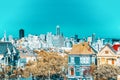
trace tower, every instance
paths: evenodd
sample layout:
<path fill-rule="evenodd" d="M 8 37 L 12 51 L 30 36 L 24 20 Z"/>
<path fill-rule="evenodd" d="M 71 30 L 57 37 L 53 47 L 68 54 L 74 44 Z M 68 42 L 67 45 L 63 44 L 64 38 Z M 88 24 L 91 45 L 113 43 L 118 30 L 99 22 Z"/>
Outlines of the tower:
<path fill-rule="evenodd" d="M 74 35 L 76 36 L 74 38 L 76 42 L 79 42 L 78 35 Z"/>
<path fill-rule="evenodd" d="M 60 34 L 60 26 L 58 24 L 56 27 L 56 35 L 59 36 Z"/>
<path fill-rule="evenodd" d="M 92 36 L 92 43 L 94 43 L 96 38 L 95 37 L 95 33 L 93 33 Z"/>
<path fill-rule="evenodd" d="M 23 36 L 24 38 L 24 31 L 25 30 L 21 29 L 19 31 L 19 38 L 20 40 Z"/>
<path fill-rule="evenodd" d="M 4 42 L 6 42 L 7 41 L 6 32 L 5 30 L 4 35 Z"/>

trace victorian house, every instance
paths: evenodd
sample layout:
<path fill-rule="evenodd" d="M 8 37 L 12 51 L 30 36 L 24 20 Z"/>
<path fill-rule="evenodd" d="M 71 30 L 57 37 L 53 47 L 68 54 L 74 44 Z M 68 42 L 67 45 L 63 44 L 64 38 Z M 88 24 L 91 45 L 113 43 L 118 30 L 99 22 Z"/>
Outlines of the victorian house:
<path fill-rule="evenodd" d="M 118 54 L 117 56 L 115 49 L 111 46 L 113 45 L 107 44 L 98 52 L 97 57 L 97 64 L 98 66 L 104 64 L 117 65 L 118 59 Z"/>
<path fill-rule="evenodd" d="M 96 54 L 97 52 L 90 46 L 88 42 L 84 42 L 79 44 L 73 45 L 71 52 L 68 57 L 69 57 L 68 60 L 68 79 L 71 80 L 77 79 L 80 80 L 84 80 L 82 79 L 87 80 L 92 80 L 92 77 L 90 73 L 90 68 L 91 64 L 96 64 Z"/>
<path fill-rule="evenodd" d="M 20 64 L 19 61 L 20 59 L 18 50 L 11 44 L 13 43 L 7 42 L 0 42 L 0 64 L 1 68 L 3 68 L 7 66 L 11 66 L 11 68 L 16 69 L 14 68 L 18 68 L 16 67 Z"/>

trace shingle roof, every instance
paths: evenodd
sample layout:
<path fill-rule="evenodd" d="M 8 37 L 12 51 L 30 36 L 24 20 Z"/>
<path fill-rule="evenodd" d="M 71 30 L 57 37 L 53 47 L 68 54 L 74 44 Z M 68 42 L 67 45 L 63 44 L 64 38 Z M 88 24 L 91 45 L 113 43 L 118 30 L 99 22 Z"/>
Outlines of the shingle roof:
<path fill-rule="evenodd" d="M 84 42 L 82 43 L 73 45 L 72 49 L 70 53 L 71 54 L 95 54 L 96 52 L 89 44 L 88 42 Z"/>
<path fill-rule="evenodd" d="M 99 52 L 100 52 L 107 46 L 115 53 L 117 52 L 113 49 L 112 45 L 109 44 L 109 43 L 105 45 Z"/>

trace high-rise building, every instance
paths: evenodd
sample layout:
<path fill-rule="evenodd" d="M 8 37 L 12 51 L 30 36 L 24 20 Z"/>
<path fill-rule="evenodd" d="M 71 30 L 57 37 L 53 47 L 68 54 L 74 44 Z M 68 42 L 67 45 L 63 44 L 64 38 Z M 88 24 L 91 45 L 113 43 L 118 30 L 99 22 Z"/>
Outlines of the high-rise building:
<path fill-rule="evenodd" d="M 46 36 L 46 40 L 48 45 L 48 47 L 52 47 L 53 45 L 53 39 L 52 32 L 48 32 Z"/>
<path fill-rule="evenodd" d="M 9 35 L 8 40 L 10 42 L 13 44 L 14 42 L 12 35 Z"/>
<path fill-rule="evenodd" d="M 76 35 L 74 36 L 75 42 L 79 42 L 79 40 L 78 35 Z"/>
<path fill-rule="evenodd" d="M 75 35 L 75 40 L 79 39 L 78 38 L 78 35 Z"/>
<path fill-rule="evenodd" d="M 40 38 L 42 41 L 46 41 L 46 35 L 44 34 L 40 34 Z"/>
<path fill-rule="evenodd" d="M 20 40 L 23 36 L 24 38 L 24 31 L 25 30 L 21 29 L 19 31 L 19 38 Z"/>
<path fill-rule="evenodd" d="M 56 27 L 56 35 L 59 36 L 60 34 L 60 26 L 58 24 Z"/>
<path fill-rule="evenodd" d="M 92 36 L 92 43 L 95 43 L 96 37 L 95 38 L 95 33 L 93 33 Z"/>
<path fill-rule="evenodd" d="M 53 39 L 53 46 L 56 47 L 63 47 L 64 45 L 64 37 L 60 36 L 54 36 Z"/>
<path fill-rule="evenodd" d="M 7 42 L 6 32 L 5 30 L 3 38 L 0 40 L 3 42 Z"/>
<path fill-rule="evenodd" d="M 87 42 L 91 43 L 92 41 L 92 37 L 88 37 L 87 40 Z"/>
<path fill-rule="evenodd" d="M 4 42 L 6 42 L 7 41 L 6 32 L 5 30 L 4 35 Z"/>

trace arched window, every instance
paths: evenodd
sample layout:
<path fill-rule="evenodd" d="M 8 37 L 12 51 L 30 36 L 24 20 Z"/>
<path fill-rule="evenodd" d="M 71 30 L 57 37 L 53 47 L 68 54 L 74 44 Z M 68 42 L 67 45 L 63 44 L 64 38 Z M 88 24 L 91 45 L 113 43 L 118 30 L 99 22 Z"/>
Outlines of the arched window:
<path fill-rule="evenodd" d="M 72 77 L 74 74 L 74 68 L 72 67 L 70 72 L 71 72 Z"/>

